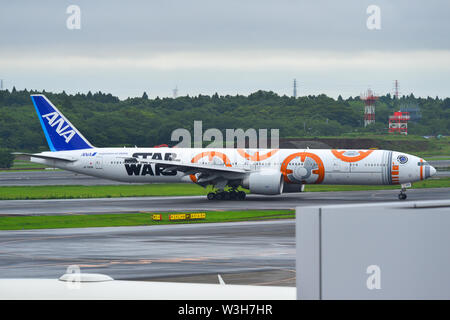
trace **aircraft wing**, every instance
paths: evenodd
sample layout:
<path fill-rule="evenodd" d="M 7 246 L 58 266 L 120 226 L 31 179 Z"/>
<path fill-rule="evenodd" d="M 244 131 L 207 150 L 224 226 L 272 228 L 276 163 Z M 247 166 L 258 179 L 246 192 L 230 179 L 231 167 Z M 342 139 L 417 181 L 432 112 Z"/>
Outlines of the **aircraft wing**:
<path fill-rule="evenodd" d="M 251 171 L 249 170 L 241 169 L 225 166 L 225 165 L 189 163 L 182 163 L 177 161 L 155 160 L 152 159 L 144 160 L 132 158 L 135 163 L 152 164 L 157 164 L 168 171 L 178 171 L 183 172 L 185 176 L 190 175 L 195 176 L 195 182 L 200 185 L 205 186 L 211 183 L 221 183 L 223 184 L 230 180 L 239 179 L 243 178 L 243 176 Z"/>
<path fill-rule="evenodd" d="M 158 160 L 141 160 L 140 163 L 154 163 L 166 168 L 169 170 L 175 170 L 183 172 L 191 171 L 202 172 L 208 172 L 213 171 L 227 173 L 237 173 L 244 174 L 250 172 L 249 170 L 233 168 L 234 167 L 228 167 L 224 165 L 205 164 L 191 163 L 182 163 L 174 161 Z"/>

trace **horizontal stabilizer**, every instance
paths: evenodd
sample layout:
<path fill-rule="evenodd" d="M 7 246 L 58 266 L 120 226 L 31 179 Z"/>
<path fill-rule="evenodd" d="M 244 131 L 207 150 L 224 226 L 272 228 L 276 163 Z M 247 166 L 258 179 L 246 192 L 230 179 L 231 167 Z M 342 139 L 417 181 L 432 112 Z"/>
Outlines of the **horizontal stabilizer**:
<path fill-rule="evenodd" d="M 24 155 L 36 158 L 39 158 L 47 160 L 58 160 L 62 161 L 73 162 L 77 160 L 78 159 L 72 158 L 74 157 L 60 156 L 61 155 L 56 156 L 45 154 L 39 154 L 25 153 L 21 153 L 15 152 L 11 154 L 18 155 Z"/>

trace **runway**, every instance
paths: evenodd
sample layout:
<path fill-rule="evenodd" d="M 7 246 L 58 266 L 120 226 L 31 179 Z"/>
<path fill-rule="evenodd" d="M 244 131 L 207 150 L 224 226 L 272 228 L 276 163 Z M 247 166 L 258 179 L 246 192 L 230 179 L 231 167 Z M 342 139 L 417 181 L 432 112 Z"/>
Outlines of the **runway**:
<path fill-rule="evenodd" d="M 113 213 L 187 211 L 222 210 L 276 209 L 293 209 L 298 206 L 306 206 L 320 204 L 327 204 L 332 205 L 336 204 L 361 203 L 397 202 L 399 190 L 377 190 L 375 191 L 319 192 L 308 192 L 297 194 L 285 194 L 277 196 L 248 195 L 245 201 L 208 201 L 205 196 L 159 197 L 102 198 L 98 199 L 68 199 L 46 200 L 6 200 L 0 201 L 0 215 L 55 215 Z M 411 189 L 407 191 L 408 197 L 406 201 L 429 200 L 441 200 L 450 198 L 450 188 L 431 188 L 429 189 Z"/>
<path fill-rule="evenodd" d="M 295 286 L 295 222 L 291 220 L 278 221 L 204 224 L 161 226 L 101 228 L 9 231 L 0 231 L 0 278 L 59 278 L 70 265 L 77 265 L 84 273 L 103 273 L 116 279 L 139 280 L 158 280 L 182 282 L 201 282 L 218 283 L 217 274 L 221 274 L 225 282 L 231 284 L 254 284 Z"/>

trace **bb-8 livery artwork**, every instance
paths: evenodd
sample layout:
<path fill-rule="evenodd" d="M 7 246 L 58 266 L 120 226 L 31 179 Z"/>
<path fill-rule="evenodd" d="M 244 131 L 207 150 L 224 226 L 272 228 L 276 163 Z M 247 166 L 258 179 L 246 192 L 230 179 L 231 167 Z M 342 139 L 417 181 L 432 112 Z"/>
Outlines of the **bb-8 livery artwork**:
<path fill-rule="evenodd" d="M 435 169 L 419 157 L 388 150 L 344 150 L 308 149 L 304 150 L 282 149 L 265 150 L 251 149 L 215 149 L 210 151 L 197 153 L 190 161 L 197 164 L 201 160 L 203 165 L 207 164 L 232 168 L 241 168 L 248 171 L 247 178 L 235 180 L 231 178 L 225 186 L 230 186 L 232 194 L 239 185 L 262 194 L 277 194 L 289 192 L 299 192 L 304 184 L 365 185 L 402 185 L 402 190 L 399 195 L 400 200 L 406 198 L 404 185 L 431 177 L 435 173 Z M 209 182 L 202 173 L 190 176 L 192 182 L 202 184 Z M 222 193 L 222 199 L 228 199 L 228 194 L 219 191 L 208 195 L 210 199 L 214 199 L 218 193 Z M 266 185 L 266 189 L 256 187 L 256 185 Z M 281 174 L 281 180 L 276 179 L 277 173 Z M 251 175 L 258 176 L 258 179 L 251 179 Z M 191 150 L 195 153 L 195 149 Z"/>
<path fill-rule="evenodd" d="M 325 172 L 324 165 L 320 157 L 310 152 L 302 152 L 289 155 L 282 163 L 280 169 L 284 177 L 284 181 L 287 183 L 308 184 L 317 184 L 321 183 L 324 179 Z"/>

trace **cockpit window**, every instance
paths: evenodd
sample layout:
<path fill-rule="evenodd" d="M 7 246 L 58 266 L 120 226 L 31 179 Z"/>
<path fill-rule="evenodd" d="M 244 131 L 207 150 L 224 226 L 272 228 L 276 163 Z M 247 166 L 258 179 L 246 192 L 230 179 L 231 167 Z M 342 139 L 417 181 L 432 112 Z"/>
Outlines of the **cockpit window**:
<path fill-rule="evenodd" d="M 427 162 L 418 162 L 418 166 L 425 166 L 430 164 Z"/>

